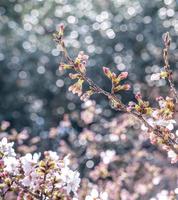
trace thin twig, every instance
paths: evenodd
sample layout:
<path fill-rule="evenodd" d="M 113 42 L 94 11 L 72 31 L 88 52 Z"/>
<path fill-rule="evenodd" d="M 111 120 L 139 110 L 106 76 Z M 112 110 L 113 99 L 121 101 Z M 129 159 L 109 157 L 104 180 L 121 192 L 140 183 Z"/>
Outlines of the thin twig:
<path fill-rule="evenodd" d="M 167 32 L 165 35 L 164 43 L 165 47 L 163 50 L 163 54 L 164 66 L 164 70 L 165 70 L 167 74 L 167 78 L 171 91 L 176 102 L 177 104 L 178 102 L 178 95 L 173 81 L 173 77 L 172 72 L 170 68 L 169 59 L 169 55 L 170 43 L 171 41 L 169 33 Z"/>
<path fill-rule="evenodd" d="M 111 93 L 104 90 L 93 82 L 90 78 L 88 78 L 85 74 L 78 70 L 77 71 L 77 67 L 75 67 L 75 63 L 73 59 L 71 59 L 68 53 L 63 40 L 63 36 L 59 38 L 54 40 L 58 42 L 57 43 L 61 44 L 62 48 L 63 48 L 64 56 L 69 65 L 73 65 L 73 67 L 77 73 L 79 73 L 83 80 L 87 82 L 89 85 L 89 86 L 93 88 L 95 93 L 100 93 L 108 97 L 108 99 L 116 101 L 118 103 L 119 107 L 115 109 L 129 114 L 133 116 L 143 123 L 148 129 L 149 131 L 154 133 L 154 134 L 165 141 L 164 136 L 158 126 L 155 128 L 150 125 L 144 118 L 141 114 L 134 111 L 128 111 L 127 106 L 121 102 L 121 101 L 116 95 L 111 92 Z M 177 154 L 178 154 L 178 150 L 173 146 L 177 144 L 169 135 L 166 143 L 169 147 L 171 149 Z M 178 100 L 178 96 L 171 78 L 170 76 L 168 79 L 171 87 L 176 99 L 176 101 Z M 167 55 L 164 60 L 165 60 L 165 66 L 169 66 L 168 59 Z M 166 50 L 167 52 L 167 49 Z"/>

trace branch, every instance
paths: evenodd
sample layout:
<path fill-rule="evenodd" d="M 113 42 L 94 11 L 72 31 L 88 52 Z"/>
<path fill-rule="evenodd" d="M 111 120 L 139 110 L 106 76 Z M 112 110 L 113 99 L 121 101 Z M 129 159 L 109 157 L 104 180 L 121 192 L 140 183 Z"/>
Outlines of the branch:
<path fill-rule="evenodd" d="M 168 135 L 168 136 L 166 140 L 162 131 L 162 126 L 158 126 L 154 127 L 149 124 L 144 118 L 144 115 L 140 113 L 133 110 L 128 109 L 128 106 L 127 106 L 114 94 L 113 89 L 113 82 L 112 85 L 112 89 L 111 93 L 104 90 L 99 86 L 96 84 L 89 78 L 86 75 L 85 67 L 81 64 L 79 63 L 75 60 L 71 59 L 67 51 L 63 38 L 64 27 L 62 25 L 60 28 L 60 32 L 57 32 L 57 34 L 54 34 L 54 40 L 61 46 L 63 50 L 64 56 L 67 62 L 67 64 L 62 64 L 63 68 L 68 69 L 73 69 L 78 74 L 72 74 L 72 79 L 76 79 L 77 78 L 83 82 L 83 81 L 87 82 L 90 88 L 93 92 L 94 93 L 102 94 L 106 96 L 110 101 L 115 103 L 114 109 L 122 112 L 127 113 L 135 117 L 147 127 L 149 132 L 152 132 L 157 136 L 162 139 L 163 143 L 164 144 L 165 144 L 178 155 L 178 151 L 176 147 L 174 146 L 178 144 Z M 176 99 L 177 102 L 178 98 L 178 97 L 173 83 L 171 74 L 169 73 L 168 79 L 172 90 Z M 167 53 L 166 53 L 164 58 L 165 62 L 166 70 L 169 70 L 169 65 L 168 60 Z M 78 93 L 80 97 L 81 95 L 81 91 L 78 92 L 76 86 L 74 86 L 74 93 Z M 112 76 L 117 76 L 113 73 L 106 76 Z M 164 48 L 164 52 L 169 52 L 168 51 L 167 47 L 166 50 Z M 111 73 L 110 71 L 107 73 Z"/>
<path fill-rule="evenodd" d="M 165 35 L 164 40 L 164 46 L 165 46 L 163 50 L 164 67 L 165 72 L 166 70 L 167 78 L 171 91 L 176 102 L 177 104 L 178 102 L 178 96 L 173 80 L 172 72 L 170 68 L 169 59 L 169 52 L 171 40 L 169 33 L 168 31 Z"/>

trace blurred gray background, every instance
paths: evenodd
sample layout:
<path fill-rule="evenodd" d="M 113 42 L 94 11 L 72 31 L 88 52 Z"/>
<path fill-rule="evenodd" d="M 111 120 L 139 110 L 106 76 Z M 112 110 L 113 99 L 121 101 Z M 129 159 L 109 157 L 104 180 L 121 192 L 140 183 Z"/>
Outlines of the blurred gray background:
<path fill-rule="evenodd" d="M 102 66 L 106 66 L 112 68 L 115 72 L 124 71 L 129 71 L 129 78 L 128 82 L 132 84 L 134 92 L 141 90 L 144 95 L 147 91 L 150 94 L 160 92 L 157 90 L 167 91 L 161 86 L 165 85 L 164 79 L 154 84 L 150 82 L 150 74 L 157 71 L 162 65 L 162 58 L 161 54 L 163 33 L 169 31 L 172 37 L 171 52 L 171 67 L 176 70 L 177 66 L 178 54 L 177 48 L 178 40 L 178 17 L 177 4 L 175 0 L 87 0 L 0 0 L 0 120 L 8 120 L 16 128 L 28 127 L 35 134 L 40 134 L 47 130 L 52 126 L 56 126 L 64 113 L 70 113 L 76 110 L 80 110 L 81 104 L 79 98 L 68 92 L 67 88 L 71 83 L 70 79 L 65 75 L 58 71 L 58 66 L 61 60 L 61 56 L 52 37 L 52 35 L 60 23 L 64 23 L 66 27 L 66 41 L 71 56 L 76 56 L 80 50 L 84 50 L 90 57 L 88 65 L 88 75 L 105 89 L 109 89 L 110 85 L 109 81 L 105 79 L 102 73 Z M 104 109 L 103 115 L 108 118 L 115 114 L 109 107 L 106 101 L 102 96 L 95 97 Z M 125 92 L 121 98 L 126 103 L 134 97 L 133 92 Z M 146 97 L 151 101 L 151 95 Z M 160 87 L 156 89 L 155 85 Z"/>

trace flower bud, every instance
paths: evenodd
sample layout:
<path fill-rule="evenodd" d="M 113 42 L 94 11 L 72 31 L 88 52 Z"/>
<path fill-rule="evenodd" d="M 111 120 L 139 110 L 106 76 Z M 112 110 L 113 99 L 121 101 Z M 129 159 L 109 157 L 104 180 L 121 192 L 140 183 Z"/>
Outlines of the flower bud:
<path fill-rule="evenodd" d="M 81 77 L 81 75 L 77 73 L 75 74 L 69 73 L 69 77 L 72 79 L 76 79 Z"/>
<path fill-rule="evenodd" d="M 74 84 L 72 85 L 67 89 L 70 91 L 74 94 L 78 94 L 78 96 L 81 96 L 82 94 L 82 87 L 84 80 L 80 79 Z"/>
<path fill-rule="evenodd" d="M 61 65 L 60 63 L 59 70 L 71 69 L 73 66 L 68 64 L 62 63 Z"/>
<path fill-rule="evenodd" d="M 136 92 L 135 98 L 138 100 L 142 99 L 142 96 L 140 92 L 138 92 L 137 94 Z"/>
<path fill-rule="evenodd" d="M 120 80 L 126 79 L 128 76 L 128 72 L 121 72 L 118 77 Z"/>
<path fill-rule="evenodd" d="M 113 92 L 117 92 L 121 90 L 128 90 L 132 87 L 128 84 L 123 84 L 125 85 L 118 85 L 116 88 L 115 86 L 113 90 L 115 91 Z"/>
<path fill-rule="evenodd" d="M 129 90 L 131 88 L 130 84 L 124 84 L 126 85 L 122 85 L 124 91 L 125 90 Z"/>
<path fill-rule="evenodd" d="M 110 79 L 112 78 L 112 74 L 110 70 L 108 69 L 110 68 L 104 67 L 103 66 L 103 71 L 106 76 Z"/>
<path fill-rule="evenodd" d="M 64 24 L 60 24 L 59 27 L 59 35 L 63 36 L 64 32 Z"/>

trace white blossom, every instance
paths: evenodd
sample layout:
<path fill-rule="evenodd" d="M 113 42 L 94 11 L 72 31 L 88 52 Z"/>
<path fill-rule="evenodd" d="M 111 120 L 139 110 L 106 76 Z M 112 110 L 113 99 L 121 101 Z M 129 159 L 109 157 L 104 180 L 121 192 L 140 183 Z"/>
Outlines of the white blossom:
<path fill-rule="evenodd" d="M 56 161 L 59 160 L 59 157 L 56 152 L 52 151 L 48 151 L 49 156 L 51 159 Z"/>
<path fill-rule="evenodd" d="M 79 172 L 71 170 L 69 167 L 70 160 L 68 155 L 63 159 L 59 161 L 59 157 L 56 152 L 50 151 L 44 153 L 44 160 L 39 160 L 41 154 L 37 153 L 32 154 L 28 153 L 24 157 L 17 158 L 15 152 L 13 148 L 13 143 L 8 143 L 6 138 L 3 138 L 0 142 L 0 152 L 2 155 L 1 162 L 2 172 L 2 176 L 6 176 L 11 179 L 13 175 L 14 180 L 21 184 L 21 185 L 26 187 L 28 191 L 32 191 L 33 193 L 40 192 L 40 190 L 46 190 L 50 191 L 54 188 L 53 182 L 55 179 L 55 190 L 59 192 L 59 195 L 64 189 L 69 196 L 72 194 L 75 198 L 77 200 L 77 191 L 79 187 L 80 181 Z M 19 189 L 19 185 L 14 181 L 14 188 Z M 28 199 L 30 198 L 24 195 L 23 199 Z M 45 163 L 43 164 L 47 166 L 44 169 L 41 163 Z M 46 200 L 49 199 L 46 195 L 45 197 Z M 51 165 L 48 165 L 50 161 Z"/>
<path fill-rule="evenodd" d="M 40 186 L 39 183 L 41 179 L 40 178 L 36 172 L 34 171 L 32 171 L 29 176 L 25 176 L 24 179 L 22 179 L 21 183 L 26 187 L 30 187 L 28 188 L 38 190 L 39 186 Z"/>
<path fill-rule="evenodd" d="M 5 167 L 5 171 L 9 172 L 10 173 L 17 174 L 18 173 L 19 161 L 14 157 L 6 157 L 3 159 Z"/>
<path fill-rule="evenodd" d="M 20 158 L 22 165 L 22 167 L 24 171 L 25 175 L 29 175 L 32 170 L 33 170 L 33 166 L 38 162 L 40 155 L 41 154 L 36 153 L 33 155 L 29 153 L 24 156 Z"/>
<path fill-rule="evenodd" d="M 65 186 L 66 184 L 66 190 L 69 195 L 71 191 L 72 192 L 76 195 L 76 192 L 79 186 L 80 182 L 80 180 L 79 175 L 80 175 L 77 171 L 73 171 L 67 167 L 65 167 L 61 169 L 61 178 L 64 183 Z"/>
<path fill-rule="evenodd" d="M 65 156 L 63 160 L 64 162 L 65 167 L 66 167 L 70 164 L 70 160 L 69 159 L 70 155 L 68 154 L 69 155 Z"/>
<path fill-rule="evenodd" d="M 5 156 L 15 157 L 16 155 L 16 154 L 13 148 L 14 143 L 13 142 L 9 143 L 8 144 L 7 138 L 3 138 L 0 142 L 0 152 L 3 153 L 4 157 Z"/>

